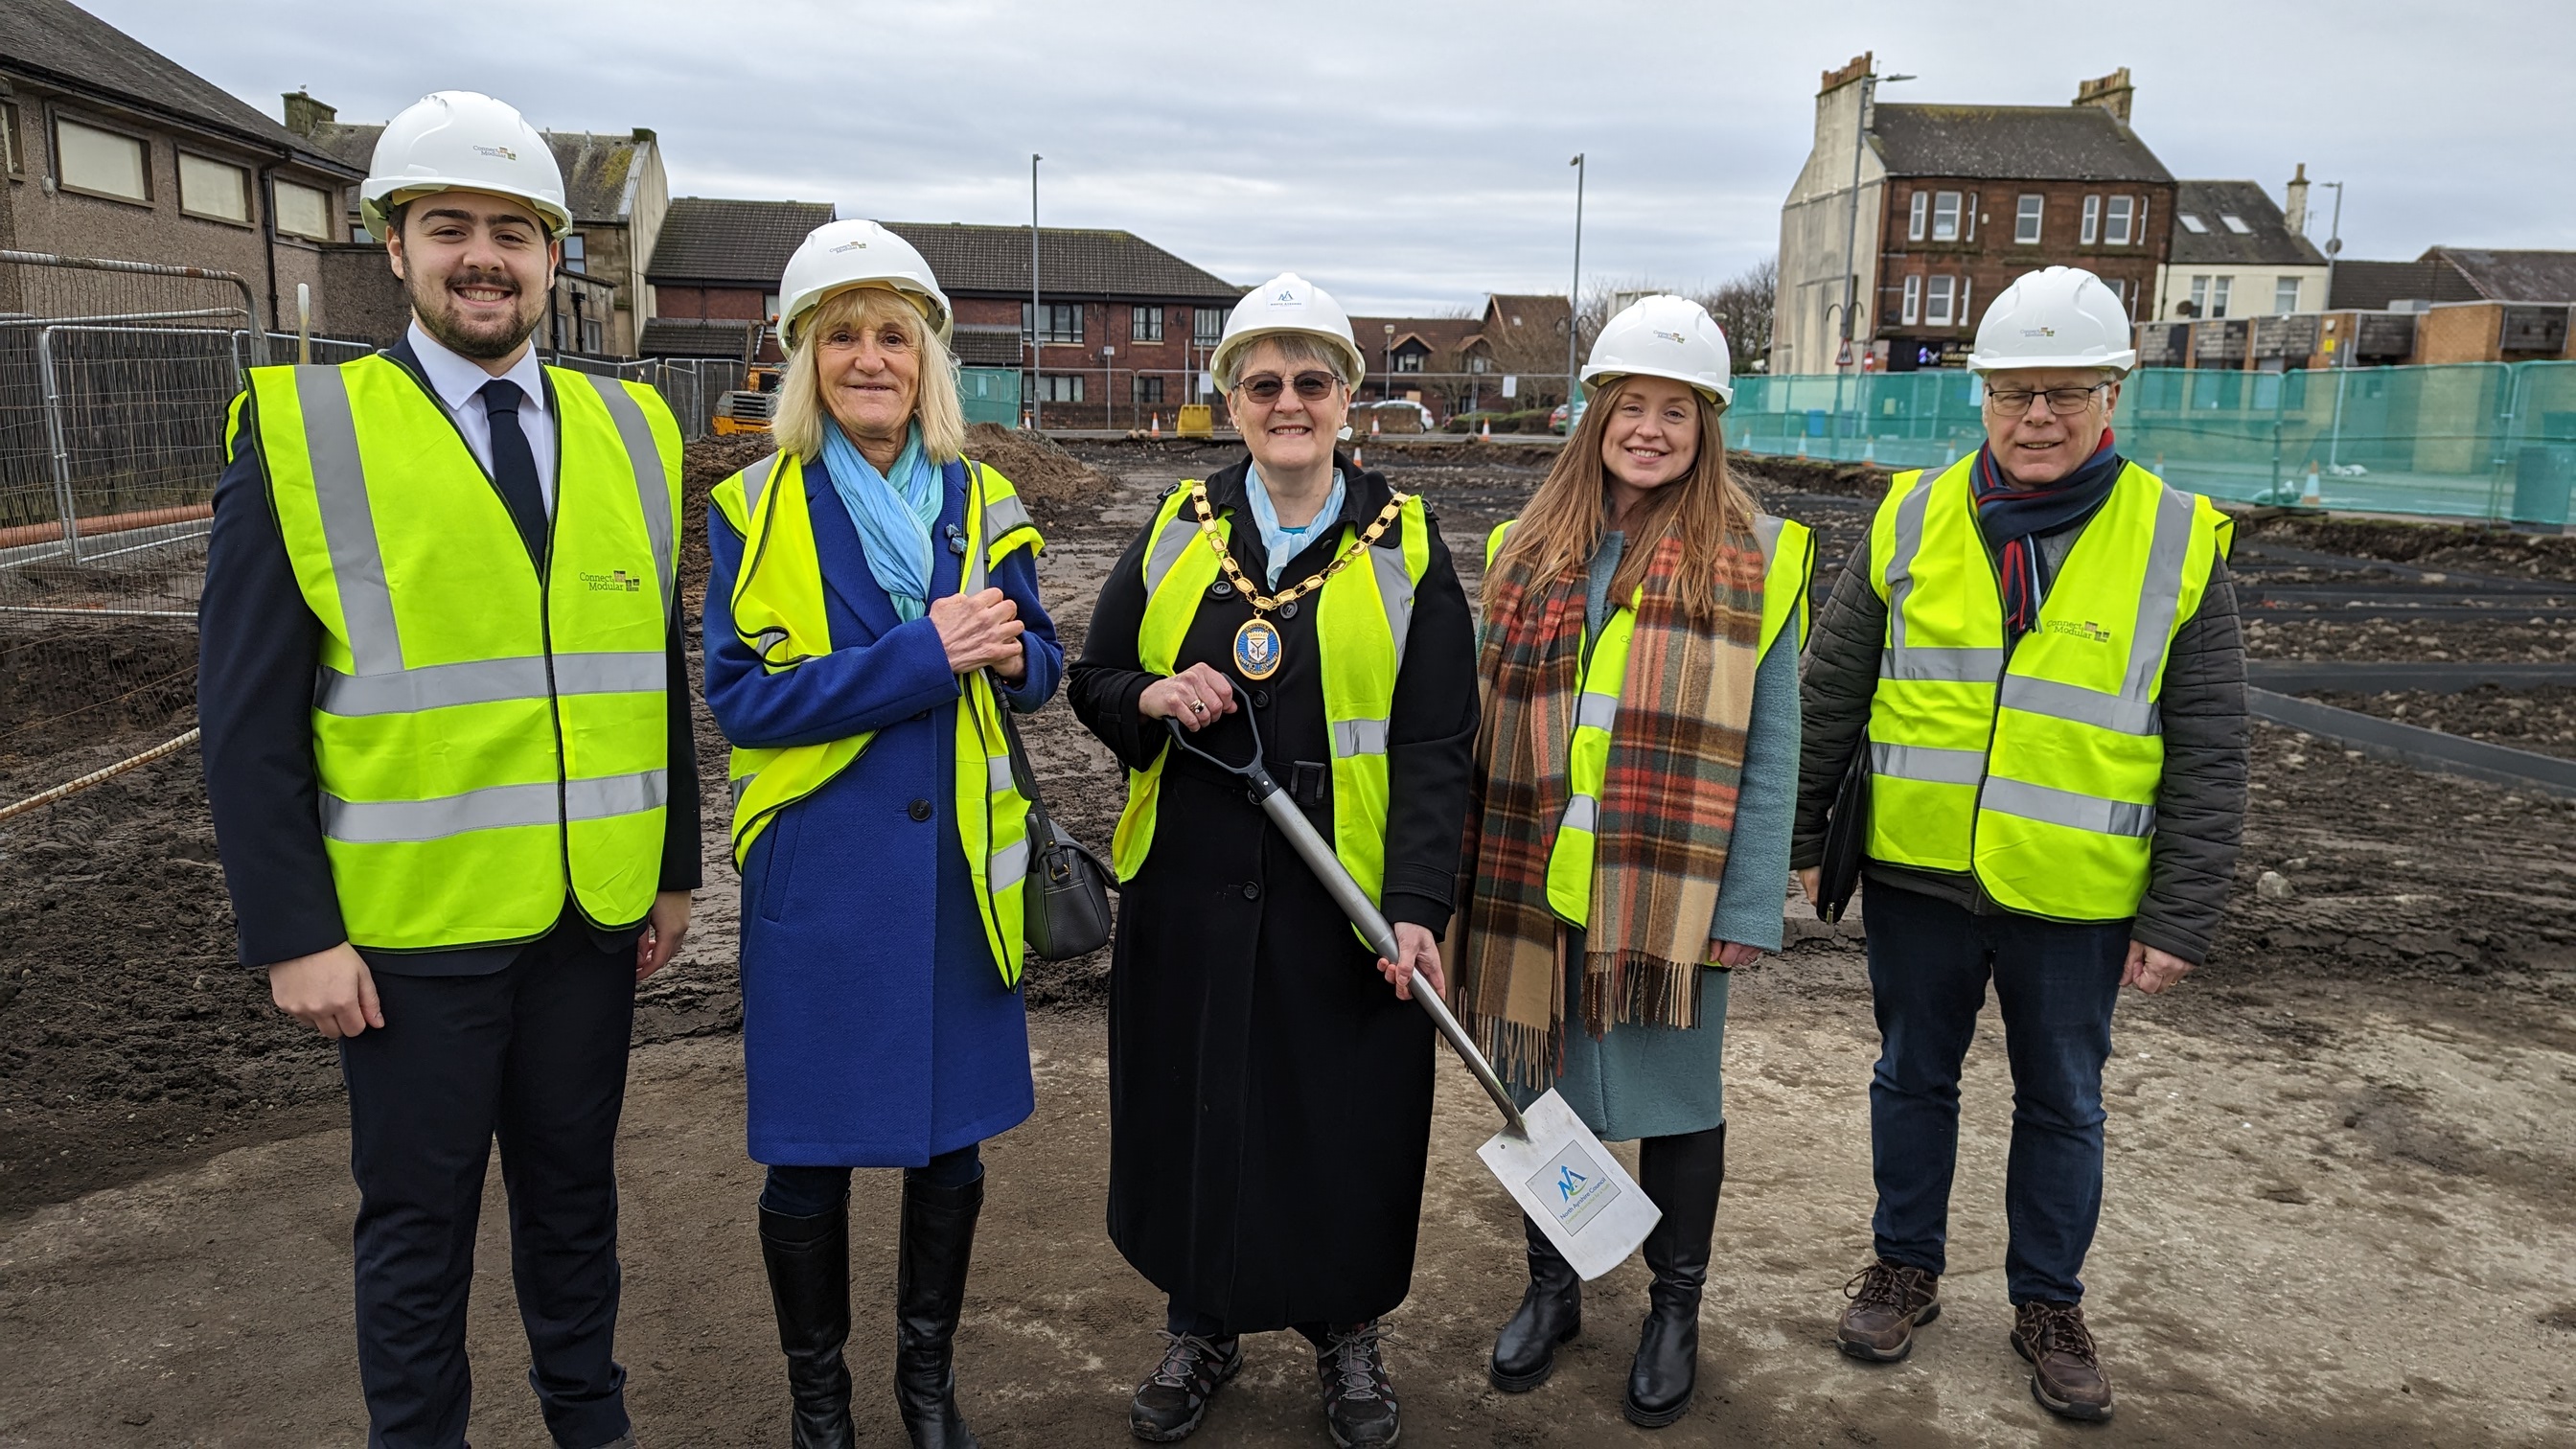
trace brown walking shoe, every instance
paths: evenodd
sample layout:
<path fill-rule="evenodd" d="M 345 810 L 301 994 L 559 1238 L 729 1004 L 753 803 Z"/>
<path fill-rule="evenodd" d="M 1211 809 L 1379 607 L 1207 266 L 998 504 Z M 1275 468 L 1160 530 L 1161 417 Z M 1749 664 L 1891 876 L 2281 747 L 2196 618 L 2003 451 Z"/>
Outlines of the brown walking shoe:
<path fill-rule="evenodd" d="M 2109 1418 L 2113 1410 L 2111 1384 L 2100 1366 L 2097 1349 L 2078 1304 L 2036 1301 L 2019 1305 L 2011 1338 L 2013 1349 L 2034 1367 L 2030 1385 L 2034 1399 L 2051 1412 L 2072 1419 L 2095 1421 Z"/>
<path fill-rule="evenodd" d="M 1851 1357 L 1876 1362 L 1897 1362 L 1911 1353 L 1914 1329 L 1938 1319 L 1937 1276 L 1921 1269 L 1879 1258 L 1867 1265 L 1844 1286 L 1845 1296 L 1852 1301 L 1840 1318 L 1837 1339 L 1841 1351 Z"/>

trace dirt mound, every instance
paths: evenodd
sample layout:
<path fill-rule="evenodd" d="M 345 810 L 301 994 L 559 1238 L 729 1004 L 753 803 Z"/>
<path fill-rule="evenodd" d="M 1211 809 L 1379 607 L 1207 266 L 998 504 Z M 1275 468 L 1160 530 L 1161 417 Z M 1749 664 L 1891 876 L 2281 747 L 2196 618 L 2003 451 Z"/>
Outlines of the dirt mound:
<path fill-rule="evenodd" d="M 2518 534 L 2472 525 L 2427 524 L 2380 519 L 2267 513 L 2256 514 L 2238 523 L 2237 541 L 2266 541 L 2292 547 L 2409 565 L 2417 568 L 2576 581 L 2576 537 Z"/>
<path fill-rule="evenodd" d="M 693 606 L 702 595 L 711 566 L 705 532 L 708 502 L 713 486 L 776 449 L 768 433 L 755 432 L 703 438 L 685 445 L 682 488 L 682 550 L 679 580 L 682 598 Z"/>
<path fill-rule="evenodd" d="M 1118 486 L 1115 480 L 1079 459 L 1042 434 L 980 422 L 966 429 L 966 455 L 1006 476 L 1042 522 L 1066 510 L 1087 508 L 1111 498 Z"/>
<path fill-rule="evenodd" d="M 1874 501 L 1886 493 L 1891 471 L 1879 466 L 1783 456 L 1731 452 L 1728 458 L 1730 470 L 1749 486 L 1766 493 L 1844 496 Z"/>

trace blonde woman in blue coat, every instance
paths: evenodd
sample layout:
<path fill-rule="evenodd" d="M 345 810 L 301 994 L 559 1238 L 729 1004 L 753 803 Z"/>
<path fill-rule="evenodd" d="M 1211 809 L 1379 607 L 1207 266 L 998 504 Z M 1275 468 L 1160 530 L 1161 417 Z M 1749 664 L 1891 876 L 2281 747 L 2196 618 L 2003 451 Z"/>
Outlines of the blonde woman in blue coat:
<path fill-rule="evenodd" d="M 946 347 L 949 304 L 916 250 L 872 221 L 837 221 L 813 232 L 789 263 L 781 290 L 790 355 L 774 427 L 781 450 L 716 487 L 709 519 L 713 566 L 705 619 L 707 699 L 733 750 L 734 848 L 743 883 L 742 977 L 750 1155 L 768 1165 L 758 1221 L 802 1449 L 851 1446 L 847 1192 L 852 1167 L 905 1168 L 898 1273 L 897 1403 L 914 1446 L 974 1446 L 955 1404 L 951 1353 L 983 1191 L 979 1144 L 1029 1116 L 1033 1094 L 1019 981 L 1026 803 L 1010 782 L 1001 710 L 1035 711 L 1055 690 L 1063 660 L 1036 586 L 1037 533 L 1007 479 L 962 459 L 963 416 Z"/>

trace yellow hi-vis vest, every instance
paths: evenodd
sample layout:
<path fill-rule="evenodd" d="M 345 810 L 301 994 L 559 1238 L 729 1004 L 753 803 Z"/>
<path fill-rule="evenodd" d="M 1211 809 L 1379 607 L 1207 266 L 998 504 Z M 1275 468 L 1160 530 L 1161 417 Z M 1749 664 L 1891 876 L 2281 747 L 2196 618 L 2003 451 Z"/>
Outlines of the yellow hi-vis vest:
<path fill-rule="evenodd" d="M 1887 635 L 1868 725 L 1874 779 L 1867 854 L 1887 863 L 1974 874 L 1991 899 L 2017 912 L 2067 920 L 2108 921 L 2132 916 L 2146 889 L 2163 760 L 2159 700 L 2171 640 L 2199 606 L 2215 565 L 2232 541 L 2231 522 L 2205 498 L 2173 489 L 2129 462 L 2057 571 L 2033 629 L 2007 646 L 1999 581 L 1975 516 L 1971 454 L 1936 475 L 1897 473 L 1872 525 L 1869 548 L 1872 584 L 1887 605 Z"/>
<path fill-rule="evenodd" d="M 658 889 L 668 788 L 667 644 L 675 569 L 681 446 L 670 411 L 649 386 L 546 368 L 559 443 L 552 536 L 544 569 L 533 568 L 511 513 L 440 403 L 398 363 L 376 354 L 341 365 L 253 368 L 248 387 L 275 515 L 303 597 L 324 630 L 311 720 L 324 842 L 345 927 L 353 944 L 387 950 L 426 950 L 533 939 L 555 925 L 568 894 L 591 923 L 616 928 L 644 919 Z"/>
<path fill-rule="evenodd" d="M 1569 749 L 1567 802 L 1548 852 L 1547 887 L 1551 909 L 1568 924 L 1591 930 L 1598 818 L 1613 730 L 1627 676 L 1637 597 L 1613 609 L 1597 641 L 1590 641 Z M 1814 538 L 1805 524 L 1757 513 L 1754 531 L 1765 556 L 1762 618 L 1756 659 L 1763 657 L 1794 619 L 1796 646 L 1803 651 L 1808 635 Z M 1493 529 L 1486 545 L 1489 572 L 1513 520 Z"/>
<path fill-rule="evenodd" d="M 832 650 L 821 568 L 799 459 L 775 453 L 717 484 L 711 498 L 743 541 L 741 566 L 729 605 L 733 629 L 769 673 L 781 673 Z M 1029 804 L 1013 778 L 1001 711 L 1007 707 L 983 670 L 962 678 L 954 744 L 954 816 L 994 962 L 1006 987 L 1016 987 L 1022 968 Z M 819 744 L 778 748 L 734 748 L 730 758 L 733 853 L 739 870 L 760 834 L 782 809 L 809 796 L 858 760 L 874 739 L 874 731 Z M 991 570 L 1015 550 L 1042 548 L 1042 540 L 1014 486 L 999 473 L 970 462 L 959 593 L 983 591 Z"/>
<path fill-rule="evenodd" d="M 1330 735 L 1334 847 L 1337 858 L 1373 902 L 1381 896 L 1390 793 L 1386 751 L 1392 707 L 1419 584 L 1431 561 L 1427 514 L 1419 496 L 1401 496 L 1396 537 L 1364 549 L 1370 567 L 1346 566 L 1323 585 L 1314 599 L 1324 707 Z M 1141 570 L 1147 601 L 1137 639 L 1142 669 L 1168 677 L 1202 599 L 1222 570 L 1190 502 L 1196 480 L 1186 480 L 1162 500 Z M 1122 881 L 1133 878 L 1151 852 L 1160 784 L 1168 748 L 1148 769 L 1129 773 L 1129 796 L 1113 837 L 1113 866 Z M 1234 516 L 1222 513 L 1206 530 L 1221 544 L 1229 542 Z M 1339 537 L 1344 548 L 1360 529 L 1346 521 Z"/>

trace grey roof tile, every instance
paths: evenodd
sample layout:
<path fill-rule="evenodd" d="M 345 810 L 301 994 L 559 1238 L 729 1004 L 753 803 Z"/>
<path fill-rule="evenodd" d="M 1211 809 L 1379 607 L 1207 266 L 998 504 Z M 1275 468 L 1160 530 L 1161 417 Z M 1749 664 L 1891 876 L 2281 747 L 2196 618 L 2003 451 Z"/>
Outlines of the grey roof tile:
<path fill-rule="evenodd" d="M 2427 260 L 2437 254 L 2458 270 L 2483 297 L 2503 302 L 2576 303 L 2576 251 L 2496 250 L 2442 246 L 2427 253 Z"/>
<path fill-rule="evenodd" d="M 649 357 L 706 358 L 740 361 L 757 348 L 757 339 L 764 328 L 756 322 L 724 319 L 652 318 L 645 323 L 638 354 Z"/>
<path fill-rule="evenodd" d="M 1043 294 L 1056 297 L 1164 298 L 1231 305 L 1244 290 L 1125 230 L 1041 228 L 1039 270 Z M 1027 227 L 950 223 L 885 222 L 886 226 L 921 251 L 944 290 L 957 294 L 1002 294 L 1026 297 L 1030 288 L 1030 235 Z"/>
<path fill-rule="evenodd" d="M 1874 107 L 1872 135 L 1890 175 L 2031 180 L 2171 182 L 2172 175 L 2138 136 L 2108 111 L 2094 105 L 2034 107 L 1882 103 Z"/>
<path fill-rule="evenodd" d="M 567 205 L 577 222 L 618 222 L 628 220 L 623 211 L 627 182 L 642 147 L 653 139 L 650 131 L 638 134 L 544 133 L 565 181 Z M 363 172 L 371 168 L 373 152 L 384 125 L 325 122 L 316 128 L 313 144 Z"/>
<path fill-rule="evenodd" d="M 2178 182 L 2172 217 L 2170 261 L 2173 266 L 2229 264 L 2323 266 L 2327 259 L 2313 242 L 2290 230 L 2283 213 L 2260 184 L 2243 180 L 2185 180 Z M 2224 217 L 2235 215 L 2248 229 L 2241 234 L 2226 225 Z M 2194 232 L 2184 218 L 2194 218 L 2202 229 Z"/>
<path fill-rule="evenodd" d="M 647 280 L 655 284 L 696 283 L 776 290 L 789 257 L 810 231 L 834 219 L 834 205 L 827 202 L 765 201 L 683 197 L 671 201 L 646 269 Z"/>

